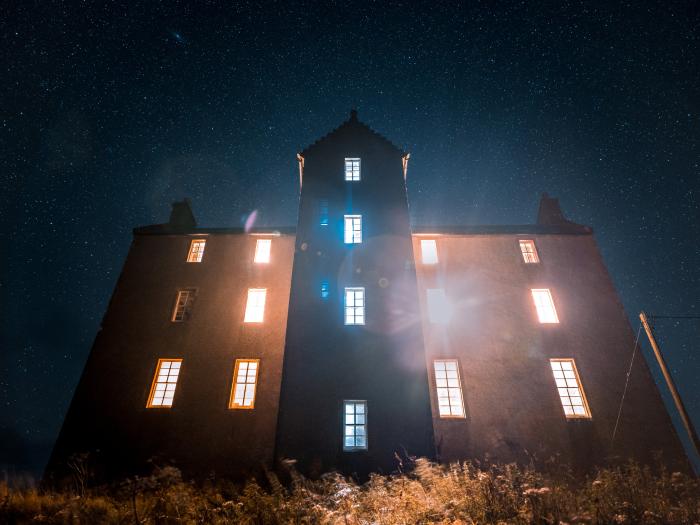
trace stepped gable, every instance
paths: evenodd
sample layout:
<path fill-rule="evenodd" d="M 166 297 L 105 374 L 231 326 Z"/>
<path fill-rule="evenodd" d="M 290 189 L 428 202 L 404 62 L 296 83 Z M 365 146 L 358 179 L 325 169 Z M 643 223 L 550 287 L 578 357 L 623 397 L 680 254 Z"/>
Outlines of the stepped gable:
<path fill-rule="evenodd" d="M 328 139 L 339 133 L 352 128 L 358 128 L 373 135 L 384 142 L 392 148 L 398 151 L 401 155 L 405 155 L 407 152 L 397 146 L 387 138 L 364 123 L 358 120 L 357 111 L 354 109 L 351 110 L 349 119 L 344 122 L 339 126 L 327 134 L 320 138 L 300 152 L 300 155 L 305 156 Z"/>

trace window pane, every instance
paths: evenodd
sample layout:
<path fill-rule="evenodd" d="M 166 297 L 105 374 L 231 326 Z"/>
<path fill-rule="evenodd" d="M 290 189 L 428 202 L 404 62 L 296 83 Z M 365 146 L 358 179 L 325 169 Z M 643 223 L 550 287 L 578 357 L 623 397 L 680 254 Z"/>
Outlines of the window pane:
<path fill-rule="evenodd" d="M 427 298 L 429 318 L 432 323 L 442 324 L 446 324 L 450 321 L 452 313 L 451 307 L 447 300 L 444 290 L 440 288 L 441 289 L 427 289 Z"/>
<path fill-rule="evenodd" d="M 168 407 L 172 406 L 176 384 L 179 373 L 181 361 L 180 359 L 175 360 L 171 359 L 162 359 L 158 361 L 147 406 L 148 408 L 157 407 Z"/>
<path fill-rule="evenodd" d="M 362 243 L 362 215 L 344 215 L 344 242 L 348 244 Z"/>
<path fill-rule="evenodd" d="M 236 359 L 233 377 L 232 393 L 228 408 L 236 409 L 241 408 L 253 409 L 254 404 L 259 365 L 259 360 L 255 359 Z"/>
<path fill-rule="evenodd" d="M 529 264 L 534 263 L 538 263 L 539 259 L 535 245 L 534 240 L 520 240 L 519 243 L 524 262 Z"/>
<path fill-rule="evenodd" d="M 464 417 L 463 399 L 461 385 L 459 379 L 459 372 L 457 364 L 457 360 L 434 360 L 434 369 L 440 417 Z M 451 379 L 445 379 L 446 374 Z"/>
<path fill-rule="evenodd" d="M 539 322 L 544 324 L 557 323 L 559 322 L 558 318 L 551 294 L 549 289 L 532 289 L 531 292 L 538 316 Z"/>
<path fill-rule="evenodd" d="M 266 289 L 249 289 L 245 314 L 244 322 L 249 323 L 259 323 L 263 322 L 265 301 L 266 297 Z"/>
<path fill-rule="evenodd" d="M 270 259 L 271 243 L 271 239 L 258 239 L 256 243 L 256 249 L 254 259 L 254 263 L 269 263 Z"/>
<path fill-rule="evenodd" d="M 561 403 L 566 417 L 591 417 L 585 398 L 582 386 L 577 373 L 574 360 L 570 359 L 563 360 L 557 359 L 550 362 Z M 557 374 L 562 374 L 561 369 L 564 369 L 564 374 L 573 376 L 564 380 L 558 377 Z"/>
<path fill-rule="evenodd" d="M 421 246 L 422 260 L 423 264 L 436 264 L 438 261 L 436 242 L 435 240 L 427 240 L 423 239 L 425 240 L 421 240 Z"/>
<path fill-rule="evenodd" d="M 366 422 L 366 401 L 344 401 L 344 408 L 343 435 L 344 435 L 343 446 L 344 450 L 349 451 L 363 449 L 367 449 L 367 444 L 366 435 L 367 431 Z"/>
<path fill-rule="evenodd" d="M 345 325 L 360 325 L 364 324 L 364 319 L 365 313 L 364 308 L 364 288 L 345 288 L 345 302 L 344 306 L 345 312 Z"/>
<path fill-rule="evenodd" d="M 360 181 L 360 158 L 345 158 L 345 181 Z"/>
<path fill-rule="evenodd" d="M 206 240 L 202 239 L 191 240 L 189 251 L 188 250 L 187 262 L 197 263 L 201 262 L 206 244 Z"/>

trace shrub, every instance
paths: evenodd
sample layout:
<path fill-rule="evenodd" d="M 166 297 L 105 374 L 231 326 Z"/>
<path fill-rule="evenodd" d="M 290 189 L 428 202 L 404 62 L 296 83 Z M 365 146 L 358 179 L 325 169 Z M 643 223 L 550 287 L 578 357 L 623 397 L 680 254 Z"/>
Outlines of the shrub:
<path fill-rule="evenodd" d="M 268 473 L 264 489 L 255 479 L 241 486 L 226 482 L 197 484 L 183 479 L 178 470 L 171 467 L 156 469 L 151 476 L 130 478 L 115 486 L 90 488 L 76 484 L 74 492 L 40 491 L 30 488 L 11 488 L 6 484 L 0 485 L 0 523 L 105 524 L 141 523 L 146 524 L 195 523 L 230 524 L 273 524 L 384 525 L 420 523 L 489 524 L 700 524 L 700 484 L 697 479 L 661 469 L 657 472 L 633 463 L 597 471 L 594 476 L 577 481 L 570 474 L 553 476 L 511 464 L 482 467 L 469 463 L 440 466 L 419 458 L 411 473 L 391 476 L 373 475 L 367 483 L 360 485 L 336 473 L 327 474 L 317 481 L 306 480 L 297 472 L 292 472 L 291 483 L 285 487 L 274 473 Z"/>

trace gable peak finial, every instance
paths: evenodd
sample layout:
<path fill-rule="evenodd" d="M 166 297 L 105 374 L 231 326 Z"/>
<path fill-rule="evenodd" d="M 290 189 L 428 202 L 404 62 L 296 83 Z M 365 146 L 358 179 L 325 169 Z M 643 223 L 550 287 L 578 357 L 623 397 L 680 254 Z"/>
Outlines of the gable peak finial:
<path fill-rule="evenodd" d="M 352 108 L 350 112 L 350 121 L 357 121 L 358 119 L 357 114 L 357 110 L 354 108 Z"/>

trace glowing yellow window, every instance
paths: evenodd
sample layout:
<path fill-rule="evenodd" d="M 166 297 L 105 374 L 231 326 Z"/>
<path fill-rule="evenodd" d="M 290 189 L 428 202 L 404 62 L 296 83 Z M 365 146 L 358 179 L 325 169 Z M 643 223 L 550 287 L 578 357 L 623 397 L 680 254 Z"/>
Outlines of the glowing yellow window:
<path fill-rule="evenodd" d="M 249 323 L 259 323 L 263 322 L 266 294 L 266 289 L 260 289 L 252 288 L 248 290 L 248 294 L 245 315 L 244 322 Z"/>
<path fill-rule="evenodd" d="M 147 408 L 171 407 L 173 403 L 173 399 L 179 374 L 181 367 L 182 359 L 159 359 L 148 400 Z"/>
<path fill-rule="evenodd" d="M 271 243 L 271 239 L 258 239 L 256 243 L 256 247 L 254 259 L 254 263 L 269 263 L 270 259 Z"/>
<path fill-rule="evenodd" d="M 229 404 L 229 408 L 234 409 L 253 409 L 254 407 L 257 380 L 259 368 L 259 359 L 236 359 L 231 395 Z"/>
<path fill-rule="evenodd" d="M 194 295 L 195 291 L 192 289 L 185 289 L 183 290 L 179 290 L 176 299 L 171 319 L 172 322 L 184 322 L 189 316 L 192 305 L 194 301 Z"/>
<path fill-rule="evenodd" d="M 434 367 L 435 378 L 440 418 L 447 418 L 454 417 L 461 418 L 465 417 L 461 384 L 460 381 L 458 364 L 457 360 L 434 360 Z"/>
<path fill-rule="evenodd" d="M 534 240 L 520 240 L 519 243 L 524 262 L 530 264 L 535 263 L 539 263 L 539 259 L 535 245 Z"/>
<path fill-rule="evenodd" d="M 427 289 L 427 297 L 428 313 L 431 323 L 442 324 L 446 324 L 450 321 L 452 314 L 452 309 L 446 296 L 444 289 Z"/>
<path fill-rule="evenodd" d="M 422 260 L 423 264 L 435 264 L 438 262 L 438 258 L 436 244 L 436 240 L 432 239 L 421 239 L 421 248 Z"/>
<path fill-rule="evenodd" d="M 574 361 L 573 359 L 551 359 L 550 362 L 555 381 L 566 418 L 590 418 L 591 414 Z"/>
<path fill-rule="evenodd" d="M 544 324 L 559 323 L 558 317 L 556 311 L 552 297 L 549 289 L 531 289 L 533 299 L 537 312 L 539 322 Z"/>
<path fill-rule="evenodd" d="M 206 240 L 202 239 L 193 239 L 190 244 L 190 248 L 188 253 L 187 262 L 198 263 L 202 261 L 206 243 Z"/>

